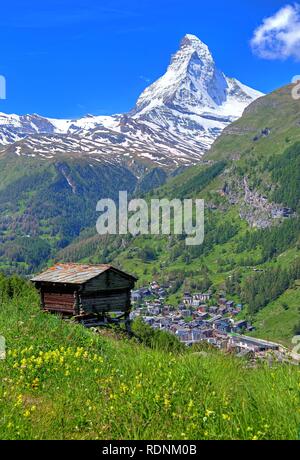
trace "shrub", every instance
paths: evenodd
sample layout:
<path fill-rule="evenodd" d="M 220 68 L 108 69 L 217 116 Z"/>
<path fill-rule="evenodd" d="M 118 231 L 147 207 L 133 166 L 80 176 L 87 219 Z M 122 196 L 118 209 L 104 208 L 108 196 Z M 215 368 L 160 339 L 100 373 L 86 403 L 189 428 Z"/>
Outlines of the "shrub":
<path fill-rule="evenodd" d="M 150 348 L 159 350 L 167 352 L 173 352 L 177 353 L 183 351 L 184 347 L 178 339 L 173 335 L 168 332 L 154 329 L 150 326 L 140 319 L 136 319 L 132 325 L 132 331 L 139 340 L 145 345 Z"/>

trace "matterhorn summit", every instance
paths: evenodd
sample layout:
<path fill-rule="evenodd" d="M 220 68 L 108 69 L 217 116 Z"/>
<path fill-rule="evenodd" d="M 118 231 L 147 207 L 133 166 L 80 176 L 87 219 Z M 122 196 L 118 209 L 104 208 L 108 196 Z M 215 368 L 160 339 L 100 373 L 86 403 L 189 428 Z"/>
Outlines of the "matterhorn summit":
<path fill-rule="evenodd" d="M 206 150 L 227 125 L 241 116 L 245 108 L 252 102 L 263 94 L 244 85 L 234 78 L 228 78 L 219 70 L 207 45 L 194 35 L 187 34 L 181 41 L 179 50 L 173 56 L 170 64 L 165 74 L 142 93 L 138 100 L 135 108 L 132 113 L 132 117 L 154 122 L 179 135 L 187 138 L 194 148 Z"/>
<path fill-rule="evenodd" d="M 0 114 L 0 144 L 9 146 L 9 151 L 19 156 L 40 157 L 47 159 L 52 159 L 61 155 L 82 156 L 99 162 L 128 164 L 130 167 L 139 163 L 171 169 L 181 166 L 187 166 L 197 163 L 226 126 L 240 117 L 248 105 L 263 94 L 241 83 L 234 78 L 227 77 L 217 66 L 209 47 L 194 35 L 187 34 L 182 39 L 178 50 L 172 57 L 165 74 L 143 91 L 130 113 L 111 116 L 88 116 L 75 120 L 62 120 L 46 118 L 36 115 L 10 115 Z"/>
<path fill-rule="evenodd" d="M 217 69 L 211 53 L 208 47 L 195 36 L 191 35 L 186 35 L 181 42 L 179 51 L 172 57 L 171 62 L 164 76 L 163 76 L 144 91 L 138 100 L 136 109 L 140 111 L 164 104 L 171 108 L 177 107 L 180 111 L 185 107 L 188 111 L 189 106 L 199 109 L 204 108 L 208 108 L 215 109 L 226 101 L 226 90 L 228 86 L 225 76 Z"/>

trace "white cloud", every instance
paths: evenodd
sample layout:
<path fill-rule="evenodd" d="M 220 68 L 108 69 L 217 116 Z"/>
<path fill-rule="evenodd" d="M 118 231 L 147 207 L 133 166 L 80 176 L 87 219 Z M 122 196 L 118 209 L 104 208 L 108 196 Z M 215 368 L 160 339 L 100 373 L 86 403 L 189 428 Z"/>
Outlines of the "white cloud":
<path fill-rule="evenodd" d="M 251 41 L 251 45 L 254 53 L 263 58 L 268 59 L 286 59 L 290 57 L 300 61 L 300 4 L 297 3 L 292 5 L 287 5 L 279 10 L 276 14 L 263 20 L 263 24 L 254 31 L 254 35 Z"/>

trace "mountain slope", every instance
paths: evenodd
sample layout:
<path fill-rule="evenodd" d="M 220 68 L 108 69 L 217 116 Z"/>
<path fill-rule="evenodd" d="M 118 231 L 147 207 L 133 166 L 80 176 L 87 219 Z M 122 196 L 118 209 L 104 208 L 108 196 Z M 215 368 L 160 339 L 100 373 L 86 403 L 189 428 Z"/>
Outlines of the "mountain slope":
<path fill-rule="evenodd" d="M 24 157 L 15 158 L 6 154 L 0 158 L 0 267 L 9 272 L 16 272 L 29 273 L 36 269 L 50 257 L 52 253 L 64 247 L 77 237 L 83 228 L 93 225 L 97 220 L 96 205 L 99 199 L 106 197 L 117 200 L 120 187 L 132 194 L 138 182 L 136 176 L 127 168 L 117 165 L 99 163 L 91 160 L 87 163 L 80 159 L 62 158 L 58 161 L 37 159 L 33 163 L 32 158 Z"/>
<path fill-rule="evenodd" d="M 279 218 L 294 213 L 299 205 L 300 176 L 299 167 L 299 149 L 296 143 L 300 141 L 300 103 L 292 98 L 292 86 L 288 85 L 252 103 L 245 111 L 242 117 L 224 130 L 221 137 L 217 139 L 212 148 L 204 158 L 208 161 L 222 160 L 230 161 L 231 166 L 223 182 L 223 188 L 219 191 L 232 202 L 239 205 L 241 216 L 246 219 L 251 226 L 266 227 Z"/>
<path fill-rule="evenodd" d="M 283 149 L 290 144 L 300 139 L 300 105 L 299 100 L 292 99 L 292 93 L 293 85 L 289 85 L 279 89 L 252 103 L 246 108 L 241 118 L 225 128 L 220 138 L 216 140 L 212 148 L 207 154 L 207 158 L 212 159 L 219 159 L 223 158 L 236 160 L 241 159 L 247 160 L 252 155 L 262 158 L 271 157 L 278 153 L 282 153 Z"/>

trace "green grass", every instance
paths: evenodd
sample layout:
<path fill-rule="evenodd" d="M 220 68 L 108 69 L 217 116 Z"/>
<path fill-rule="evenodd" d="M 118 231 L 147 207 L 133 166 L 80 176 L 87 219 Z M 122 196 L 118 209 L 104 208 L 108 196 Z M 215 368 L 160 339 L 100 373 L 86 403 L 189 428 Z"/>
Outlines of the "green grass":
<path fill-rule="evenodd" d="M 256 315 L 255 322 L 256 331 L 254 332 L 254 336 L 281 342 L 291 349 L 292 345 L 291 339 L 295 334 L 294 330 L 296 325 L 299 323 L 300 313 L 300 288 L 295 286 L 295 289 L 290 289 L 277 299 L 262 310 Z"/>
<path fill-rule="evenodd" d="M 298 439 L 300 424 L 299 367 L 285 365 L 266 367 L 248 368 L 245 361 L 213 351 L 198 353 L 191 351 L 175 354 L 147 348 L 132 340 L 96 334 L 78 325 L 66 322 L 54 316 L 39 312 L 36 293 L 30 290 L 21 293 L 20 297 L 0 304 L 0 332 L 6 337 L 8 351 L 6 360 L 0 362 L 0 439 L 9 439 L 218 439 Z"/>
<path fill-rule="evenodd" d="M 299 114 L 299 104 L 291 96 L 292 85 L 288 85 L 269 94 L 265 97 L 251 104 L 246 110 L 241 118 L 225 130 L 222 136 L 219 137 L 205 158 L 220 161 L 220 159 L 237 158 L 243 158 L 247 164 L 250 156 L 255 156 L 259 159 L 265 159 L 268 157 L 274 157 L 274 154 L 279 154 L 292 143 L 300 140 L 300 133 L 296 126 L 297 121 Z M 265 137 L 261 137 L 256 141 L 253 140 L 255 136 L 260 136 L 261 131 L 268 127 L 271 131 L 269 136 Z"/>

